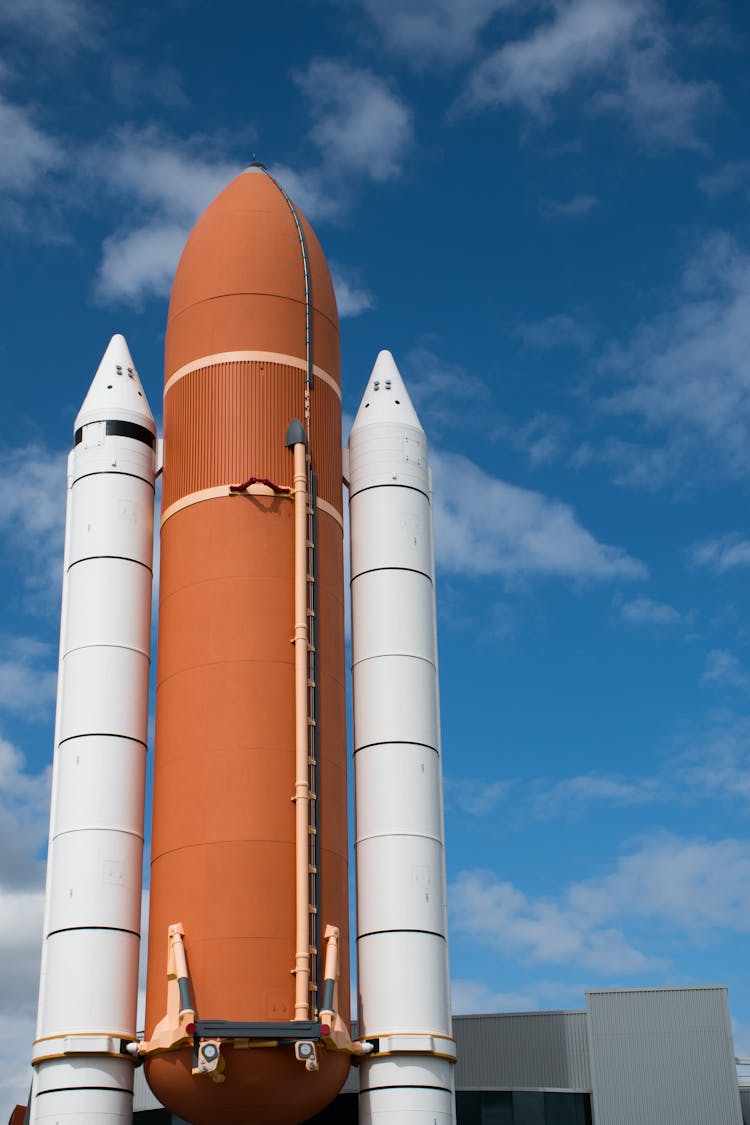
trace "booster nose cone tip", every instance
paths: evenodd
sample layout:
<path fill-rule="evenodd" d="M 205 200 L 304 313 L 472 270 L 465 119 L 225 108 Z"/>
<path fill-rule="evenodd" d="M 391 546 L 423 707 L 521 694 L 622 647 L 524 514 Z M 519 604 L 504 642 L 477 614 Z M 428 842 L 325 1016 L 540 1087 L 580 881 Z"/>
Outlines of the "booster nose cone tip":
<path fill-rule="evenodd" d="M 98 421 L 119 420 L 133 422 L 146 428 L 155 435 L 156 428 L 152 413 L 125 338 L 120 334 L 115 334 L 109 342 L 74 424 L 75 431 L 85 425 Z"/>
<path fill-rule="evenodd" d="M 367 425 L 392 422 L 422 430 L 420 421 L 391 352 L 387 350 L 381 350 L 377 357 L 352 428 L 352 432 Z"/>

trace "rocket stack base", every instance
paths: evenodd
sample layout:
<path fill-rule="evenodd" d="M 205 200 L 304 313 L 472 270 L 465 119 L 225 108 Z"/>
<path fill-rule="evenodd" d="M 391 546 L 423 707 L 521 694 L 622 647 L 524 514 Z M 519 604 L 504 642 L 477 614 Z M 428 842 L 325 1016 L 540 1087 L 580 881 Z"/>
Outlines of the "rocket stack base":
<path fill-rule="evenodd" d="M 145 1039 L 135 1039 L 147 734 L 156 428 L 124 339 L 113 336 L 76 421 L 69 471 L 57 712 L 38 1029 L 34 1050 L 30 1125 L 128 1125 L 132 1120 L 133 1064 L 141 1058 L 150 1087 L 166 1109 L 193 1125 L 299 1125 L 331 1104 L 358 1055 L 361 1125 L 455 1125 L 450 1011 L 431 492 L 425 435 L 390 352 L 379 354 L 349 439 L 359 1042 L 350 1039 L 341 404 L 338 314 L 327 261 L 309 224 L 267 170 L 255 164 L 229 184 L 195 225 L 178 266 L 170 303 L 165 355 L 163 470 L 149 934 Z"/>

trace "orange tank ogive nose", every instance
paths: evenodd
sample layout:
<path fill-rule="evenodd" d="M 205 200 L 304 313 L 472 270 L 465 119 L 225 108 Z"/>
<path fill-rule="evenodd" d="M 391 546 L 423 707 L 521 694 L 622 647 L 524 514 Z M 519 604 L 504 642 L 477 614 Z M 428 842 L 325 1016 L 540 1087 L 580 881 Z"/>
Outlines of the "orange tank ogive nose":
<path fill-rule="evenodd" d="M 198 1020 L 281 1022 L 295 1020 L 295 522 L 292 453 L 285 440 L 290 420 L 302 420 L 317 494 L 308 496 L 310 630 L 309 724 L 316 772 L 311 814 L 311 961 L 310 1018 L 315 1020 L 322 997 L 323 933 L 329 924 L 341 931 L 338 1009 L 348 1024 L 346 747 L 343 603 L 341 417 L 338 316 L 329 270 L 315 234 L 269 174 L 255 166 L 233 180 L 198 221 L 183 252 L 171 295 L 165 353 L 164 447 L 150 918 L 146 1035 L 149 1040 L 168 1009 L 167 964 L 169 926 L 182 923 L 193 1007 Z M 348 1055 L 320 1048 L 318 1072 L 308 1072 L 287 1043 L 272 1048 L 240 1040 L 222 1045 L 222 1081 L 192 1075 L 193 1045 L 146 1056 L 146 1073 L 153 1091 L 170 1110 L 195 1125 L 297 1125 L 333 1100 L 348 1072 Z M 251 480 L 256 482 L 243 492 L 230 489 Z"/>

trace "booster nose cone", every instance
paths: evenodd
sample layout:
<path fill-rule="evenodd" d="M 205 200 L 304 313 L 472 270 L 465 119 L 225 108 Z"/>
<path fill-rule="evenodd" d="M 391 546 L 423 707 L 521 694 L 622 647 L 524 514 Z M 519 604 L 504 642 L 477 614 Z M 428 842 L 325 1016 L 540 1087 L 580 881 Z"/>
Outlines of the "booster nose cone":
<path fill-rule="evenodd" d="M 402 377 L 390 351 L 382 350 L 378 355 L 352 428 L 352 432 L 371 424 L 395 423 L 410 426 L 422 430 L 421 424 Z"/>
<path fill-rule="evenodd" d="M 156 425 L 127 343 L 121 334 L 116 334 L 111 339 L 103 356 L 74 424 L 75 431 L 91 423 L 105 421 L 118 421 L 129 422 L 147 429 L 152 435 L 156 436 Z"/>

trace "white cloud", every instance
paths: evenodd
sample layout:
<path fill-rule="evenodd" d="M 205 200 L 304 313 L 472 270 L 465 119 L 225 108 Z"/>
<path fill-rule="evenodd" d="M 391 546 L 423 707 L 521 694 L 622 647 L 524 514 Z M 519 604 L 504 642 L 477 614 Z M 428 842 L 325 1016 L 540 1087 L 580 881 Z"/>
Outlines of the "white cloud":
<path fill-rule="evenodd" d="M 336 295 L 338 311 L 340 318 L 355 317 L 373 308 L 375 304 L 375 299 L 373 295 L 359 280 L 354 270 L 331 262 L 332 278 Z"/>
<path fill-rule="evenodd" d="M 633 851 L 619 860 L 616 870 L 608 876 L 575 884 L 568 890 L 568 898 L 573 908 L 594 919 L 623 918 L 627 916 L 660 922 L 681 931 L 693 940 L 705 940 L 707 931 L 720 928 L 743 933 L 750 929 L 750 841 L 734 839 L 712 841 L 686 838 L 664 832 L 645 840 Z"/>
<path fill-rule="evenodd" d="M 167 215 L 190 221 L 199 215 L 227 182 L 241 170 L 241 164 L 221 159 L 210 139 L 201 134 L 182 141 L 152 125 L 140 130 L 124 128 L 115 131 L 109 139 L 89 153 L 88 166 L 117 196 L 132 204 L 141 204 Z"/>
<path fill-rule="evenodd" d="M 24 584 L 29 593 L 29 601 L 48 611 L 58 598 L 61 580 L 66 496 L 65 455 L 36 444 L 0 452 L 0 470 L 4 485 L 0 493 L 0 530 L 6 559 L 21 559 L 24 565 Z"/>
<path fill-rule="evenodd" d="M 445 777 L 445 788 L 446 806 L 447 810 L 456 809 L 472 817 L 485 816 L 493 813 L 499 804 L 507 798 L 511 784 L 508 780 L 486 781 L 477 779 Z"/>
<path fill-rule="evenodd" d="M 663 969 L 665 963 L 645 949 L 655 927 L 704 946 L 718 930 L 750 931 L 750 842 L 730 839 L 711 842 L 661 833 L 641 841 L 606 875 L 571 884 L 555 895 L 533 898 L 487 871 L 463 871 L 449 890 L 454 929 L 505 955 L 520 956 L 524 961 L 575 964 L 604 976 Z"/>
<path fill-rule="evenodd" d="M 452 979 L 451 986 L 452 1010 L 454 1014 L 502 1013 L 538 1010 L 541 1006 L 538 996 L 532 991 L 524 992 L 497 992 L 478 980 Z"/>
<path fill-rule="evenodd" d="M 688 791 L 703 801 L 710 796 L 746 801 L 750 796 L 750 721 L 746 718 L 737 718 L 730 713 L 723 719 L 687 738 L 685 747 L 673 763 L 674 778 L 688 787 Z"/>
<path fill-rule="evenodd" d="M 497 12 L 519 6 L 521 0 L 432 0 L 427 4 L 422 0 L 361 0 L 362 5 L 378 28 L 387 47 L 420 64 L 433 59 L 444 62 L 454 62 L 472 53 L 476 46 L 479 35 Z"/>
<path fill-rule="evenodd" d="M 0 190 L 21 195 L 30 193 L 51 172 L 58 170 L 68 162 L 61 144 L 38 125 L 31 110 L 12 103 L 0 97 Z"/>
<path fill-rule="evenodd" d="M 697 566 L 706 567 L 719 575 L 729 571 L 750 566 L 750 540 L 746 539 L 739 533 L 735 532 L 697 543 L 690 549 L 689 556 L 692 563 Z"/>
<path fill-rule="evenodd" d="M 468 459 L 458 455 L 433 451 L 432 463 L 435 485 L 434 509 L 437 561 L 446 570 L 475 576 L 497 574 L 509 577 L 528 575 L 601 580 L 643 578 L 647 572 L 644 564 L 621 549 L 601 543 L 579 523 L 572 508 L 563 503 L 492 477 Z"/>
<path fill-rule="evenodd" d="M 618 806 L 629 806 L 649 803 L 663 796 L 663 788 L 658 778 L 649 777 L 631 779 L 621 775 L 591 773 L 564 779 L 549 786 L 545 786 L 531 797 L 531 807 L 535 815 L 543 819 L 564 818 L 579 812 L 585 804 L 606 802 Z"/>
<path fill-rule="evenodd" d="M 711 682 L 744 690 L 750 688 L 750 678 L 747 673 L 742 670 L 742 666 L 737 657 L 725 650 L 715 649 L 708 653 L 702 678 L 704 682 Z"/>
<path fill-rule="evenodd" d="M 199 216 L 230 180 L 242 170 L 240 165 L 223 159 L 204 136 L 194 136 L 182 141 L 151 126 L 141 130 L 123 128 L 88 154 L 89 174 L 101 180 L 125 208 L 131 220 L 104 240 L 95 290 L 98 301 L 107 304 L 122 302 L 137 304 L 147 297 L 168 296 L 177 264 L 191 228 Z M 337 193 L 328 189 L 325 170 L 313 169 L 305 176 L 284 165 L 276 163 L 267 169 L 311 221 L 334 218 L 343 205 Z M 356 316 L 374 305 L 374 298 L 349 267 L 337 266 L 334 271 L 340 316 Z"/>
<path fill-rule="evenodd" d="M 583 351 L 588 349 L 592 342 L 592 331 L 585 325 L 567 314 L 556 314 L 539 320 L 523 323 L 516 328 L 515 333 L 526 344 L 541 350 L 549 350 L 561 348 L 572 348 Z"/>
<path fill-rule="evenodd" d="M 668 604 L 658 602 L 647 597 L 641 596 L 629 601 L 621 602 L 619 606 L 620 614 L 625 621 L 635 624 L 670 625 L 679 623 L 682 619 L 682 615 L 675 608 Z"/>
<path fill-rule="evenodd" d="M 24 756 L 19 749 L 5 739 L 0 738 L 0 889 L 25 890 L 39 883 L 43 867 L 39 857 L 46 841 L 49 815 L 49 770 L 45 769 L 36 775 L 28 772 Z"/>
<path fill-rule="evenodd" d="M 90 151 L 86 161 L 90 174 L 98 179 L 131 214 L 131 223 L 104 239 L 95 291 L 97 298 L 104 303 L 128 302 L 137 304 L 143 297 L 167 295 L 179 257 L 192 225 L 225 184 L 241 170 L 241 165 L 220 159 L 208 138 L 201 135 L 181 141 L 154 127 L 139 130 L 127 128 L 118 130 L 106 141 Z"/>
<path fill-rule="evenodd" d="M 56 684 L 56 671 L 49 664 L 54 658 L 50 646 L 28 637 L 4 637 L 0 638 L 0 707 L 6 711 L 23 715 L 30 719 L 46 718 L 46 710 L 54 700 Z"/>
<path fill-rule="evenodd" d="M 310 134 L 323 159 L 326 176 L 355 174 L 380 182 L 393 179 L 400 175 L 405 157 L 413 142 L 412 111 L 390 88 L 384 80 L 368 70 L 354 68 L 337 59 L 314 59 L 305 71 L 298 74 L 296 80 L 306 96 L 313 123 Z"/>
<path fill-rule="evenodd" d="M 626 59 L 624 82 L 620 89 L 602 92 L 597 102 L 602 110 L 618 112 L 629 119 L 638 132 L 650 142 L 662 148 L 682 147 L 700 149 L 706 148 L 697 135 L 697 124 L 711 111 L 717 108 L 720 102 L 718 87 L 709 82 L 689 82 L 680 78 L 668 68 L 664 38 L 658 32 L 652 45 L 629 51 Z"/>
<path fill-rule="evenodd" d="M 551 98 L 564 92 L 577 80 L 600 71 L 626 48 L 644 14 L 643 0 L 570 0 L 566 3 L 557 0 L 553 7 L 553 17 L 535 28 L 527 38 L 506 43 L 480 65 L 472 77 L 469 93 L 469 101 L 476 106 L 517 103 L 534 114 L 545 111 Z"/>
<path fill-rule="evenodd" d="M 626 386 L 603 403 L 612 412 L 639 414 L 649 426 L 663 428 L 668 432 L 672 472 L 696 446 L 714 454 L 732 471 L 744 473 L 750 462 L 750 256 L 725 232 L 708 237 L 687 265 L 670 309 L 641 324 L 626 347 L 611 350 L 602 365 L 625 380 Z"/>
<path fill-rule="evenodd" d="M 340 214 L 343 205 L 338 193 L 330 188 L 325 181 L 325 172 L 321 169 L 311 169 L 303 173 L 283 164 L 277 163 L 269 166 L 268 171 L 284 189 L 308 220 L 314 222 L 334 219 Z"/>
<path fill-rule="evenodd" d="M 654 963 L 626 939 L 618 929 L 593 921 L 585 912 L 574 909 L 569 903 L 542 898 L 530 899 L 509 882 L 502 882 L 489 872 L 467 871 L 460 874 L 448 891 L 454 929 L 507 956 L 519 955 L 524 961 L 575 964 L 600 974 L 640 972 L 654 967 Z"/>
<path fill-rule="evenodd" d="M 746 192 L 750 187 L 750 160 L 740 160 L 726 163 L 713 172 L 706 174 L 699 178 L 699 187 L 710 199 L 715 200 L 733 192 L 742 189 Z"/>
<path fill-rule="evenodd" d="M 542 204 L 542 213 L 548 216 L 575 217 L 587 214 L 600 205 L 600 200 L 596 195 L 580 193 L 567 200 L 545 200 Z"/>
<path fill-rule="evenodd" d="M 107 237 L 102 244 L 102 255 L 95 288 L 96 298 L 106 305 L 123 301 L 137 304 L 146 296 L 168 297 L 178 261 L 190 230 L 190 224 L 181 225 L 162 221 L 155 221 L 149 225 Z"/>
<path fill-rule="evenodd" d="M 93 6 L 85 0 L 11 0 L 0 5 L 0 26 L 5 26 L 24 38 L 40 41 L 47 46 L 66 47 L 91 42 L 94 28 L 98 20 Z"/>
<path fill-rule="evenodd" d="M 589 108 L 624 115 L 643 137 L 663 145 L 696 147 L 696 121 L 718 101 L 717 89 L 710 84 L 683 81 L 669 69 L 668 33 L 658 18 L 658 6 L 651 0 L 552 0 L 551 15 L 524 38 L 504 43 L 477 67 L 459 104 L 469 108 L 516 105 L 540 119 L 550 115 L 565 94 L 587 83 Z"/>
<path fill-rule="evenodd" d="M 409 389 L 418 405 L 430 406 L 442 400 L 475 402 L 489 399 L 489 389 L 486 382 L 479 377 L 468 372 L 460 365 L 449 362 L 427 347 L 418 347 L 410 350 L 406 357 L 406 365 L 409 371 Z"/>
<path fill-rule="evenodd" d="M 30 1057 L 34 1031 L 39 971 L 44 893 L 42 888 L 44 864 L 40 857 L 46 841 L 49 812 L 49 770 L 31 775 L 20 749 L 0 737 L 0 959 L 3 965 L 3 986 L 0 990 L 0 1104 L 9 1108 L 26 1103 L 31 1077 Z"/>
<path fill-rule="evenodd" d="M 34 1037 L 40 958 L 44 895 L 41 889 L 18 891 L 0 889 L 0 955 L 3 965 L 3 988 L 0 994 L 0 1103 L 6 1116 L 16 1104 L 26 1104 L 31 1080 L 31 1048 Z"/>

